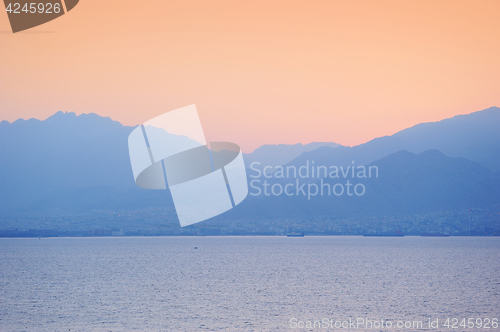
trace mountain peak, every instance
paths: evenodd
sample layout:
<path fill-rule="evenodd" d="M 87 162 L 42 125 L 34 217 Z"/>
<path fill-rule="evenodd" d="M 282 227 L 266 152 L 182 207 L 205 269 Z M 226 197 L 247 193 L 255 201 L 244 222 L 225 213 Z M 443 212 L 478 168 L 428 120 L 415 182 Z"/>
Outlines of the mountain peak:
<path fill-rule="evenodd" d="M 77 115 L 73 112 L 65 112 L 59 111 L 54 114 L 42 122 L 55 129 L 62 132 L 75 134 L 85 139 L 92 139 L 112 131 L 127 128 L 124 126 L 108 117 L 103 117 L 94 113 L 84 113 Z"/>
<path fill-rule="evenodd" d="M 62 119 L 63 117 L 66 118 L 71 117 L 69 118 L 74 118 L 77 116 L 76 113 L 72 112 L 67 112 L 59 111 L 57 112 L 46 119 L 46 120 L 53 119 Z"/>
<path fill-rule="evenodd" d="M 1 130 L 18 130 L 28 132 L 35 130 L 64 133 L 63 134 L 71 136 L 77 136 L 86 140 L 90 140 L 103 135 L 106 135 L 112 132 L 121 131 L 129 132 L 133 128 L 124 126 L 108 117 L 103 117 L 94 113 L 85 113 L 78 115 L 74 112 L 68 112 L 58 111 L 43 121 L 33 118 L 26 120 L 22 119 L 18 119 L 11 123 L 3 120 L 0 124 Z"/>
<path fill-rule="evenodd" d="M 257 162 L 267 166 L 277 166 L 286 164 L 304 153 L 322 148 L 332 149 L 339 146 L 339 144 L 331 142 L 314 142 L 306 144 L 298 143 L 292 145 L 283 144 L 273 145 L 265 145 L 261 146 L 249 154 L 245 154 L 245 162 L 249 165 L 253 162 Z"/>
<path fill-rule="evenodd" d="M 424 157 L 438 157 L 442 158 L 447 157 L 442 152 L 436 149 L 430 149 L 420 153 L 419 155 L 423 156 Z"/>

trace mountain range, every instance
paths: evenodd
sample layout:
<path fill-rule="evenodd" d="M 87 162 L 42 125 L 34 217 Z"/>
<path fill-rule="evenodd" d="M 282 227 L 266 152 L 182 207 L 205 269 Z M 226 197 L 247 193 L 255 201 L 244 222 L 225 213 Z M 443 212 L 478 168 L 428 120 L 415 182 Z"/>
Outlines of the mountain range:
<path fill-rule="evenodd" d="M 500 203 L 500 108 L 492 108 L 435 122 L 419 124 L 390 136 L 378 138 L 354 147 L 345 147 L 332 142 L 289 145 L 265 145 L 244 156 L 247 167 L 253 162 L 260 162 L 261 166 L 268 165 L 298 168 L 314 161 L 316 166 L 377 166 L 380 174 L 377 178 L 351 179 L 363 184 L 366 192 L 361 196 L 318 195 L 310 199 L 300 196 L 250 196 L 233 210 L 213 219 L 217 222 L 232 219 L 248 220 L 291 218 L 305 220 L 312 217 L 333 216 L 349 216 L 402 215 L 441 211 L 462 210 L 472 208 L 488 208 Z M 128 155 L 127 138 L 133 128 L 94 114 L 57 113 L 43 121 L 34 119 L 0 122 L 0 213 L 6 218 L 32 214 L 39 216 L 95 210 L 123 210 L 156 207 L 174 208 L 168 191 L 143 190 L 135 185 Z M 320 186 L 322 181 L 332 186 L 346 180 L 341 178 L 310 178 L 303 181 Z M 268 183 L 286 185 L 290 179 L 271 178 Z M 249 176 L 254 173 L 247 168 Z"/>
<path fill-rule="evenodd" d="M 250 192 L 257 194 L 261 190 L 258 196 L 249 195 L 245 201 L 241 203 L 240 212 L 236 209 L 225 214 L 220 218 L 257 219 L 283 219 L 306 220 L 312 217 L 321 218 L 364 218 L 370 216 L 387 216 L 401 217 L 414 214 L 449 211 L 467 211 L 471 208 L 487 209 L 493 206 L 500 208 L 500 178 L 490 170 L 465 158 L 451 158 L 436 150 L 429 150 L 416 154 L 402 150 L 367 165 L 366 169 L 372 167 L 372 177 L 357 178 L 359 169 L 356 165 L 354 178 L 350 167 L 344 174 L 340 170 L 337 178 L 324 177 L 311 179 L 295 177 L 277 179 L 260 177 L 253 179 L 259 181 L 252 186 Z M 275 193 L 279 193 L 280 189 L 290 184 L 289 193 L 294 195 L 273 195 L 271 188 L 276 184 Z M 269 184 L 266 196 L 262 183 L 265 179 Z M 303 192 L 297 193 L 297 179 L 299 186 L 303 185 Z M 361 185 L 357 191 L 360 195 L 356 195 L 354 187 L 357 183 Z M 347 180 L 351 183 L 350 190 L 351 196 L 347 192 Z M 338 196 L 333 193 L 333 188 L 336 184 L 338 188 L 337 192 Z M 308 196 L 308 185 L 312 186 L 310 192 L 315 195 Z M 321 186 L 325 189 L 321 195 Z"/>
<path fill-rule="evenodd" d="M 329 142 L 313 142 L 305 145 L 299 143 L 292 145 L 281 144 L 277 145 L 264 145 L 254 150 L 252 153 L 244 154 L 244 160 L 247 168 L 254 162 L 258 162 L 265 166 L 271 166 L 273 167 L 287 164 L 305 152 L 309 152 L 322 147 L 326 147 L 335 148 L 340 146 L 340 144 Z"/>
<path fill-rule="evenodd" d="M 436 122 L 422 123 L 398 132 L 393 135 L 376 138 L 366 143 L 351 147 L 341 146 L 337 148 L 322 147 L 303 154 L 290 163 L 300 164 L 307 160 L 314 160 L 319 164 L 350 165 L 353 160 L 358 164 L 366 165 L 393 153 L 403 150 L 418 154 L 430 149 L 435 149 L 450 157 L 462 157 L 478 163 L 494 172 L 500 172 L 500 107 L 493 107 L 469 114 L 456 116 Z"/>

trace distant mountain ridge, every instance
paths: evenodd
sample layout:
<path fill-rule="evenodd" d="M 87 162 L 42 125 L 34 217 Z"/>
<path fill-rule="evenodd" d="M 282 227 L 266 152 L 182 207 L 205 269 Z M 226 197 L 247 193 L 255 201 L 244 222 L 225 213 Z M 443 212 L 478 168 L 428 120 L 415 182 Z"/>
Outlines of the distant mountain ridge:
<path fill-rule="evenodd" d="M 0 165 L 0 193 L 1 209 L 14 209 L 29 206 L 33 201 L 57 191 L 96 186 L 105 186 L 123 188 L 135 186 L 133 179 L 128 155 L 127 138 L 132 128 L 124 126 L 117 122 L 94 114 L 84 114 L 77 116 L 73 113 L 58 112 L 44 121 L 34 119 L 14 121 L 10 124 L 4 121 L 0 125 L 0 154 L 2 158 Z"/>
<path fill-rule="evenodd" d="M 277 166 L 283 165 L 288 163 L 299 156 L 304 152 L 309 152 L 321 147 L 325 147 L 336 148 L 340 146 L 340 144 L 329 142 L 313 142 L 305 145 L 299 143 L 292 145 L 283 144 L 275 145 L 264 145 L 254 150 L 252 153 L 244 154 L 244 159 L 247 167 L 247 169 L 252 162 L 260 162 L 262 165 Z"/>
<path fill-rule="evenodd" d="M 44 126 L 68 135 L 75 136 L 85 139 L 92 139 L 106 134 L 114 130 L 119 130 L 124 127 L 121 123 L 115 121 L 108 117 L 102 117 L 94 113 L 82 114 L 77 116 L 74 112 L 65 112 L 59 111 L 44 120 L 40 120 L 32 118 L 27 120 L 19 119 L 11 123 L 4 121 L 0 121 L 0 129 L 9 129 L 14 130 L 23 126 L 28 126 L 28 128 L 32 128 L 43 123 Z"/>
<path fill-rule="evenodd" d="M 301 164 L 308 160 L 315 160 L 317 164 L 348 165 L 354 160 L 358 164 L 368 164 L 395 152 L 402 150 L 406 150 L 413 153 L 419 153 L 431 149 L 436 149 L 450 157 L 463 157 L 479 163 L 483 166 L 495 172 L 500 171 L 500 107 L 493 107 L 466 115 L 460 115 L 439 121 L 419 124 L 401 131 L 393 135 L 376 138 L 366 143 L 351 147 L 340 146 L 334 149 L 322 147 L 310 152 L 305 152 L 290 164 Z"/>
<path fill-rule="evenodd" d="M 342 174 L 337 178 L 310 179 L 294 178 L 289 179 L 259 178 L 261 182 L 257 184 L 263 190 L 262 182 L 266 180 L 269 184 L 268 188 L 269 197 L 262 192 L 258 197 L 250 195 L 241 205 L 240 210 L 231 211 L 220 217 L 228 219 L 281 219 L 304 220 L 315 217 L 345 218 L 355 216 L 362 218 L 379 215 L 391 215 L 400 217 L 411 214 L 466 210 L 472 207 L 479 208 L 488 208 L 500 202 L 500 179 L 490 170 L 464 158 L 451 158 L 436 150 L 429 150 L 416 154 L 403 150 L 387 156 L 368 165 L 377 167 L 380 176 L 368 178 L 352 178 L 350 170 L 345 179 Z M 361 197 L 353 193 L 353 187 L 351 187 L 351 197 L 346 192 L 338 197 L 332 193 L 328 196 L 326 187 L 323 195 L 318 193 L 322 185 L 332 188 L 336 184 L 342 184 L 344 188 L 347 180 L 354 185 L 361 182 L 367 190 Z M 317 185 L 318 194 L 307 199 L 307 185 L 304 186 L 305 195 L 296 191 L 296 180 L 299 184 L 310 183 Z M 287 184 L 292 184 L 290 197 L 284 194 L 274 196 L 270 189 L 274 183 L 280 184 L 282 188 Z M 251 188 L 251 192 L 257 193 L 256 189 Z"/>
<path fill-rule="evenodd" d="M 310 161 L 315 161 L 316 165 L 351 165 L 353 160 L 359 165 L 379 165 L 381 178 L 366 180 L 367 195 L 356 200 L 346 197 L 319 197 L 310 201 L 295 197 L 256 197 L 250 196 L 236 208 L 222 215 L 221 220 L 229 218 L 307 218 L 311 216 L 359 215 L 419 213 L 439 209 L 459 209 L 490 205 L 500 201 L 497 190 L 500 186 L 500 108 L 493 108 L 436 122 L 417 125 L 390 136 L 382 137 L 354 147 L 339 146 L 335 143 L 319 143 L 288 145 L 265 145 L 244 156 L 247 166 L 254 160 L 266 165 L 291 165 L 299 167 Z M 155 207 L 174 208 L 168 191 L 143 190 L 135 185 L 130 165 L 127 142 L 128 136 L 133 128 L 94 114 L 84 114 L 77 116 L 73 113 L 58 112 L 44 121 L 34 119 L 0 122 L 0 213 L 14 217 L 18 211 L 64 210 L 69 212 L 98 209 L 129 209 Z"/>

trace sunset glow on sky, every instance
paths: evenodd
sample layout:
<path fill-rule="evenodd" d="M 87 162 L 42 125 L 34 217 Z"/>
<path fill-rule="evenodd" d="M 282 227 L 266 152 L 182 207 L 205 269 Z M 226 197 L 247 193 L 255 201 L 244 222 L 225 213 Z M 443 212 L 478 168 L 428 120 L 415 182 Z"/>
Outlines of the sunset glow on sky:
<path fill-rule="evenodd" d="M 418 123 L 439 120 L 500 105 L 500 1 L 177 1 L 81 0 L 77 7 L 62 17 L 24 32 L 12 34 L 6 12 L 0 13 L 0 120 L 14 121 L 19 118 L 46 118 L 58 111 L 70 111 L 78 114 L 91 112 L 110 117 L 126 125 L 137 125 L 167 111 L 195 103 L 208 141 L 236 142 L 248 153 L 262 144 L 287 144 L 331 141 L 346 145 L 356 145 L 377 137 L 391 134 Z"/>

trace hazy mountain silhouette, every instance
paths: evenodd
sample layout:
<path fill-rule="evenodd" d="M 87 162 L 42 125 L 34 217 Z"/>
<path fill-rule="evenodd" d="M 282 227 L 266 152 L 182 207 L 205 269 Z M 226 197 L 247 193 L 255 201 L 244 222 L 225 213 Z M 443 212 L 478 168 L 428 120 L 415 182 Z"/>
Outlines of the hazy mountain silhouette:
<path fill-rule="evenodd" d="M 222 215 L 222 219 L 234 218 L 269 219 L 274 217 L 307 218 L 324 215 L 358 215 L 419 213 L 423 211 L 448 210 L 487 206 L 500 202 L 498 191 L 500 178 L 499 151 L 500 108 L 490 109 L 437 122 L 418 125 L 391 136 L 379 138 L 358 146 L 350 148 L 328 143 L 264 146 L 245 156 L 246 162 L 259 161 L 265 164 L 279 165 L 299 154 L 297 158 L 290 161 L 290 165 L 303 166 L 307 160 L 314 160 L 317 165 L 350 165 L 353 159 L 357 165 L 376 164 L 380 170 L 380 179 L 366 179 L 366 195 L 359 197 L 317 197 L 309 201 L 301 197 L 256 197 L 250 196 L 236 208 Z M 98 209 L 130 209 L 150 207 L 174 207 L 168 190 L 145 190 L 135 186 L 129 159 L 127 139 L 133 128 L 94 114 L 58 113 L 43 121 L 34 119 L 0 123 L 0 210 L 3 216 L 14 216 L 20 211 L 65 210 L 69 212 Z M 430 149 L 441 150 L 420 153 Z"/>
<path fill-rule="evenodd" d="M 350 165 L 353 160 L 358 164 L 365 165 L 397 151 L 404 150 L 414 153 L 419 153 L 431 149 L 436 149 L 450 157 L 463 157 L 477 162 L 495 172 L 500 171 L 500 108 L 496 107 L 491 108 L 465 115 L 461 115 L 435 122 L 419 124 L 390 136 L 380 137 L 363 144 L 352 147 L 341 146 L 337 148 L 322 147 L 313 151 L 304 153 L 290 163 L 296 165 L 304 164 L 306 160 L 314 160 L 316 164 L 327 165 Z"/>
<path fill-rule="evenodd" d="M 127 143 L 127 138 L 132 128 L 123 126 L 118 122 L 92 114 L 84 114 L 77 116 L 73 113 L 58 112 L 44 121 L 33 119 L 16 121 L 10 124 L 4 120 L 0 125 L 0 154 L 2 158 L 0 165 L 0 181 L 2 209 L 9 209 L 29 206 L 33 201 L 57 191 L 96 186 L 106 186 L 120 188 L 133 188 L 135 185 L 130 167 Z"/>
<path fill-rule="evenodd" d="M 287 196 L 283 194 L 279 196 L 251 195 L 242 203 L 240 208 L 222 215 L 220 219 L 265 219 L 280 218 L 305 220 L 316 217 L 344 217 L 354 216 L 363 217 L 381 215 L 401 216 L 420 213 L 466 210 L 470 208 L 486 208 L 500 202 L 500 180 L 496 174 L 476 163 L 463 158 L 450 158 L 436 150 L 429 150 L 419 154 L 414 154 L 404 150 L 385 157 L 368 165 L 378 167 L 379 178 L 353 178 L 349 176 L 345 179 L 340 172 L 340 178 L 325 178 L 322 184 L 329 184 L 332 188 L 336 183 L 345 184 L 348 179 L 351 184 L 362 183 L 366 189 L 365 194 L 360 196 L 355 195 L 349 196 L 345 193 L 339 196 L 327 195 L 326 186 L 323 197 L 319 194 L 309 200 L 303 195 Z M 271 184 L 278 183 L 283 186 L 289 183 L 295 184 L 290 192 L 296 193 L 295 179 L 265 179 L 261 177 L 261 181 L 266 180 Z M 320 180 L 317 178 L 311 181 L 321 188 Z M 300 183 L 306 183 L 305 179 L 299 179 Z M 258 190 L 253 189 L 254 194 Z"/>
<path fill-rule="evenodd" d="M 252 162 L 260 162 L 262 165 L 277 166 L 286 164 L 298 157 L 304 152 L 312 151 L 321 147 L 326 147 L 335 148 L 340 146 L 339 144 L 331 142 L 313 142 L 305 145 L 300 143 L 292 145 L 281 144 L 277 145 L 264 145 L 254 150 L 252 153 L 244 154 L 244 158 L 247 169 Z"/>

